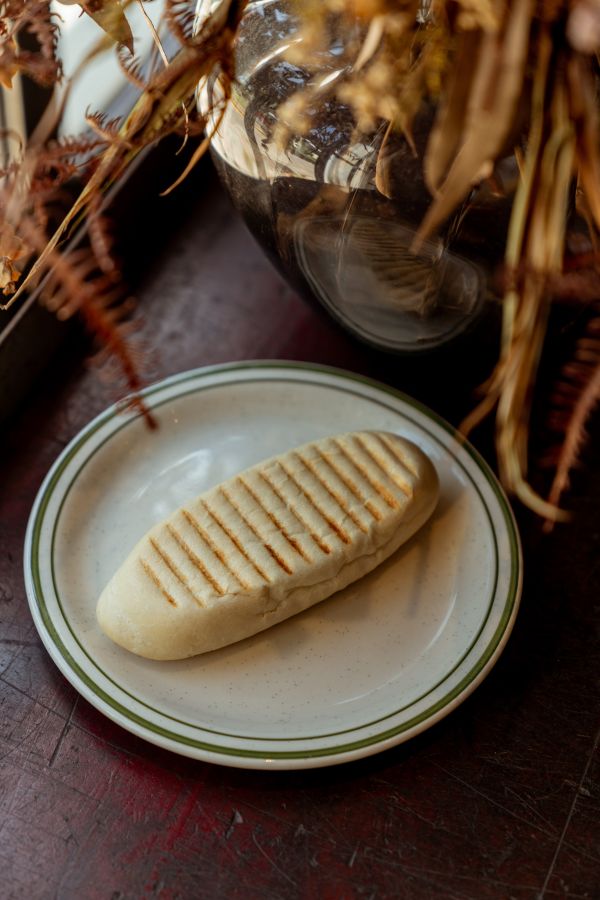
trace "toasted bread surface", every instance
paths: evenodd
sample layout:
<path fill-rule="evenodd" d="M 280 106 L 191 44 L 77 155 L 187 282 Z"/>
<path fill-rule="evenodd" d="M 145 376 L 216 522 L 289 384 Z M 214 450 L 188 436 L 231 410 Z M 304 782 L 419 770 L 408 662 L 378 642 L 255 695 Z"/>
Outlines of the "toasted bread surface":
<path fill-rule="evenodd" d="M 433 464 L 417 446 L 393 433 L 364 431 L 317 440 L 259 464 L 194 499 L 152 528 L 136 545 L 100 596 L 96 613 L 101 628 L 116 643 L 137 654 L 154 659 L 180 659 L 219 648 L 255 634 L 315 604 L 373 569 L 417 531 L 432 513 L 438 498 L 438 478 Z"/>

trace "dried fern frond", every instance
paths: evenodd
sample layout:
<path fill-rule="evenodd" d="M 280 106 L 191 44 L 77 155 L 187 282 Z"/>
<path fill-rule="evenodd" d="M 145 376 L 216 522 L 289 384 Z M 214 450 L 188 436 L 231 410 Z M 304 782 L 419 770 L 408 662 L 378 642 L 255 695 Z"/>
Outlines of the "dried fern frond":
<path fill-rule="evenodd" d="M 187 104 L 193 98 L 198 82 L 220 64 L 224 72 L 229 70 L 237 24 L 243 5 L 225 3 L 216 17 L 207 22 L 194 38 L 186 37 L 186 43 L 176 54 L 167 67 L 155 74 L 148 89 L 142 92 L 129 114 L 117 128 L 112 124 L 108 126 L 102 117 L 94 118 L 96 129 L 108 143 L 98 156 L 95 170 L 65 217 L 6 306 L 16 302 L 22 293 L 44 268 L 72 224 L 88 213 L 95 203 L 95 198 L 120 177 L 143 149 L 169 134 L 190 132 Z M 170 22 L 178 21 L 181 28 L 181 3 L 172 3 Z M 197 126 L 198 131 L 205 123 L 203 119 Z"/>
<path fill-rule="evenodd" d="M 137 360 L 128 342 L 130 327 L 126 319 L 131 310 L 131 302 L 119 280 L 110 239 L 110 231 L 101 212 L 101 193 L 91 199 L 89 225 L 90 246 L 67 250 L 53 249 L 41 260 L 47 247 L 49 221 L 55 222 L 63 188 L 76 175 L 80 177 L 113 143 L 118 132 L 117 123 L 94 117 L 97 134 L 41 141 L 41 135 L 52 128 L 51 119 L 37 130 L 29 146 L 22 149 L 21 157 L 5 167 L 0 184 L 0 203 L 4 217 L 0 226 L 0 286 L 5 297 L 18 293 L 17 284 L 25 267 L 32 258 L 41 263 L 28 280 L 32 288 L 39 284 L 41 301 L 61 320 L 78 314 L 96 340 L 108 347 L 120 366 L 126 387 L 137 396 L 141 385 Z M 60 76 L 60 65 L 56 57 L 56 24 L 50 15 L 49 2 L 26 4 L 4 3 L 0 9 L 0 66 L 10 60 L 13 69 L 42 82 L 46 77 L 53 84 Z M 31 31 L 38 42 L 38 50 L 25 52 L 18 48 L 15 38 L 21 30 Z M 138 398 L 139 409 L 143 411 L 143 404 Z"/>
<path fill-rule="evenodd" d="M 121 133 L 122 121 L 122 116 L 110 118 L 105 113 L 91 113 L 87 112 L 84 119 L 96 135 L 101 138 L 105 145 L 109 145 L 124 144 L 129 150 L 133 146 L 129 143 L 125 143 Z"/>
<path fill-rule="evenodd" d="M 600 313 L 596 313 L 588 322 L 584 333 L 578 341 L 573 358 L 563 369 L 551 400 L 552 410 L 549 419 L 550 428 L 560 437 L 560 442 L 555 450 L 552 462 L 555 472 L 547 501 L 554 507 L 558 506 L 569 487 L 571 473 L 579 464 L 581 451 L 587 440 L 586 425 L 600 401 Z M 545 529 L 550 530 L 553 520 L 548 519 Z"/>
<path fill-rule="evenodd" d="M 39 47 L 39 54 L 52 65 L 57 67 L 57 73 L 61 73 L 61 65 L 58 55 L 59 27 L 57 14 L 51 11 L 47 2 L 28 2 L 23 5 L 27 8 L 28 18 L 27 29 L 34 37 Z"/>
<path fill-rule="evenodd" d="M 10 89 L 15 74 L 22 72 L 43 86 L 51 86 L 62 78 L 62 66 L 57 54 L 58 40 L 57 16 L 51 12 L 50 0 L 30 0 L 26 3 L 13 0 L 4 0 L 0 5 L 0 83 Z M 21 32 L 30 32 L 36 39 L 39 49 L 34 51 L 19 46 L 18 38 Z"/>
<path fill-rule="evenodd" d="M 142 61 L 121 46 L 117 51 L 116 57 L 121 71 L 127 80 L 132 84 L 140 91 L 148 90 L 150 79 L 144 75 L 144 67 Z"/>
<path fill-rule="evenodd" d="M 143 386 L 139 366 L 129 340 L 131 333 L 129 321 L 133 308 L 133 301 L 113 271 L 103 271 L 102 262 L 96 255 L 97 243 L 92 242 L 92 247 L 80 247 L 66 252 L 52 251 L 47 256 L 47 276 L 42 278 L 41 297 L 44 306 L 61 320 L 66 320 L 77 314 L 90 334 L 118 365 L 126 389 L 131 395 L 130 403 L 144 416 L 150 427 L 155 427 L 155 421 L 140 396 L 140 391 Z M 44 236 L 40 234 L 32 220 L 21 223 L 30 245 L 40 252 L 44 246 Z M 108 233 L 108 223 L 98 224 L 100 215 L 96 214 L 96 228 L 103 230 L 103 249 Z"/>
<path fill-rule="evenodd" d="M 107 216 L 103 213 L 101 197 L 98 197 L 90 210 L 88 221 L 87 234 L 96 265 L 100 271 L 114 283 L 120 283 L 120 269 L 116 260 L 112 230 L 112 224 Z"/>
<path fill-rule="evenodd" d="M 92 153 L 96 153 L 99 149 L 105 146 L 105 141 L 92 135 L 65 135 L 58 138 L 54 138 L 46 142 L 44 146 L 44 153 L 41 161 L 44 165 L 51 161 L 66 159 L 82 159 L 87 160 Z"/>
<path fill-rule="evenodd" d="M 195 6 L 184 0 L 166 0 L 165 7 L 165 20 L 170 30 L 183 46 L 191 46 L 197 39 L 194 32 L 196 17 Z"/>
<path fill-rule="evenodd" d="M 206 121 L 194 113 L 193 100 L 198 82 L 218 64 L 227 80 L 231 67 L 232 45 L 243 4 L 222 4 L 219 15 L 209 19 L 196 35 L 192 32 L 193 16 L 189 4 L 169 3 L 168 18 L 182 45 L 171 61 L 165 59 L 165 68 L 146 75 L 140 62 L 125 55 L 133 50 L 130 30 L 120 0 L 100 0 L 82 6 L 119 45 L 118 56 L 122 71 L 140 92 L 128 116 L 114 120 L 101 113 L 89 113 L 86 120 L 92 134 L 44 141 L 40 135 L 50 133 L 56 121 L 50 116 L 17 162 L 6 167 L 0 186 L 0 198 L 5 218 L 0 230 L 0 288 L 7 300 L 2 306 L 7 309 L 29 288 L 40 287 L 42 301 L 60 320 L 78 315 L 104 352 L 119 368 L 134 405 L 151 421 L 138 393 L 143 383 L 139 373 L 139 358 L 130 342 L 132 301 L 121 282 L 103 206 L 105 193 L 144 149 L 166 135 L 180 133 L 186 138 L 202 131 Z M 9 84 L 16 71 L 54 84 L 60 76 L 60 64 L 56 57 L 56 28 L 49 14 L 49 2 L 34 2 L 26 11 L 23 4 L 0 1 L 0 79 Z M 57 201 L 65 183 L 85 172 L 88 180 L 53 236 L 48 234 L 49 223 L 56 221 Z M 63 250 L 62 246 L 71 229 L 86 217 L 89 245 Z M 40 44 L 38 52 L 26 53 L 18 48 L 15 37 L 21 29 L 34 30 Z M 192 157 L 192 165 L 207 147 L 206 139 Z M 99 52 L 106 42 L 100 40 L 91 54 Z M 32 28 L 31 16 L 35 14 L 40 18 Z"/>

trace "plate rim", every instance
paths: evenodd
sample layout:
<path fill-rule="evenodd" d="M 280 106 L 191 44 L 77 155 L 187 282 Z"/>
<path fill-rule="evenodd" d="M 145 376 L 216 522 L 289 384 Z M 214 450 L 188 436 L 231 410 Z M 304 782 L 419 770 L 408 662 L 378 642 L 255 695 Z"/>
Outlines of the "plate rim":
<path fill-rule="evenodd" d="M 498 536 L 488 507 L 482 495 L 481 489 L 463 463 L 450 448 L 444 448 L 464 473 L 480 500 L 490 527 L 494 544 L 494 580 L 485 616 L 471 642 L 451 668 L 434 684 L 409 703 L 375 719 L 354 727 L 313 735 L 290 736 L 285 738 L 252 736 L 233 733 L 197 725 L 171 715 L 141 699 L 121 685 L 96 662 L 80 640 L 63 608 L 55 574 L 54 556 L 56 533 L 63 507 L 80 474 L 101 448 L 127 426 L 129 420 L 123 420 L 120 425 L 116 425 L 105 438 L 93 447 L 63 489 L 52 525 L 52 536 L 50 542 L 50 578 L 62 619 L 73 640 L 94 669 L 107 681 L 140 706 L 159 717 L 191 729 L 220 737 L 246 741 L 285 743 L 322 740 L 370 728 L 399 715 L 411 706 L 416 706 L 451 677 L 472 651 L 485 627 L 493 609 L 499 576 Z M 217 383 L 178 392 L 175 398 L 166 398 L 152 407 L 153 412 L 173 400 L 221 386 Z M 435 443 L 440 443 L 438 438 L 404 412 L 403 418 L 429 437 Z M 60 480 L 64 470 L 70 461 L 67 455 L 63 464 L 63 471 L 56 471 L 55 480 Z M 242 380 L 241 384 L 255 384 L 266 380 L 250 378 Z M 378 405 L 397 413 L 396 409 L 377 399 Z M 287 379 L 279 378 L 277 384 L 285 383 Z M 293 384 L 303 383 L 291 378 Z M 35 546 L 38 529 L 33 538 Z M 225 382 L 228 386 L 237 382 Z M 57 631 L 52 622 L 52 631 Z M 86 681 L 93 681 L 87 675 Z"/>
<path fill-rule="evenodd" d="M 69 463 L 103 425 L 121 415 L 121 425 L 109 433 L 93 452 L 97 451 L 120 430 L 141 417 L 135 410 L 121 414 L 128 400 L 110 405 L 83 427 L 63 449 L 49 470 L 40 487 L 31 510 L 24 545 L 25 581 L 30 610 L 40 637 L 51 657 L 62 673 L 84 697 L 105 715 L 139 737 L 177 753 L 212 762 L 247 768 L 306 768 L 344 762 L 372 754 L 405 741 L 441 720 L 467 698 L 487 675 L 502 652 L 512 630 L 519 606 L 523 579 L 522 549 L 518 530 L 509 501 L 490 467 L 473 446 L 445 419 L 415 398 L 366 376 L 334 367 L 286 360 L 251 360 L 201 367 L 177 373 L 148 386 L 139 393 L 146 398 L 186 382 L 237 372 L 256 373 L 256 381 L 277 381 L 264 377 L 266 370 L 279 371 L 297 384 L 307 383 L 301 373 L 329 377 L 329 381 L 311 383 L 334 389 L 355 383 L 405 404 L 436 424 L 465 450 L 491 489 L 506 530 L 510 554 L 508 583 L 501 599 L 502 611 L 495 630 L 467 672 L 450 691 L 423 711 L 395 726 L 361 738 L 332 746 L 285 750 L 222 746 L 164 728 L 160 723 L 150 721 L 109 695 L 73 656 L 58 631 L 46 602 L 40 574 L 39 541 L 45 525 L 52 528 L 52 550 L 60 512 L 71 487 L 91 457 L 87 456 L 73 475 L 62 497 L 53 521 L 45 524 L 45 515 L 54 491 Z M 204 733 L 246 742 L 280 744 L 284 742 L 316 741 L 358 732 L 374 727 L 422 700 L 444 683 L 473 650 L 496 602 L 497 582 L 493 587 L 486 617 L 467 650 L 442 679 L 409 704 L 375 720 L 333 733 L 313 736 L 286 738 L 233 735 L 185 722 L 151 707 L 116 682 L 96 664 L 78 640 L 63 609 L 54 578 L 54 553 L 50 553 L 50 576 L 63 622 L 81 651 L 100 674 L 136 703 L 147 708 L 152 714 Z M 477 484 L 467 472 L 489 519 L 497 556 L 497 537 L 488 506 Z M 181 392 L 165 399 L 165 403 L 185 395 Z M 423 430 L 422 423 L 414 422 L 416 428 Z M 235 384 L 225 381 L 211 386 Z M 401 410 L 390 407 L 391 411 L 402 414 Z M 240 381 L 248 383 L 251 379 L 242 377 Z"/>

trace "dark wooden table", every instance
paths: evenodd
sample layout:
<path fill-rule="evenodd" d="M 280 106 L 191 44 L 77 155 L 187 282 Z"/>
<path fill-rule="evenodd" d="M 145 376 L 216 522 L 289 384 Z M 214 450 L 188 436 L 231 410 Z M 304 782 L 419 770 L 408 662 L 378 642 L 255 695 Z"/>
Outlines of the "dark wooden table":
<path fill-rule="evenodd" d="M 390 751 L 356 763 L 304 772 L 276 773 L 236 770 L 189 760 L 151 746 L 113 724 L 81 698 L 57 670 L 39 641 L 27 607 L 22 570 L 22 545 L 29 512 L 42 478 L 64 445 L 114 398 L 114 392 L 86 362 L 81 341 L 69 339 L 4 435 L 0 451 L 0 893 L 2 898 L 255 898 L 469 898 L 600 897 L 600 666 L 600 468 L 592 462 L 600 444 L 596 425 L 586 475 L 579 480 L 575 523 L 544 538 L 532 516 L 518 512 L 527 567 L 522 607 L 506 651 L 488 678 L 457 711 L 417 738 Z M 143 334 L 154 379 L 204 364 L 255 358 L 297 359 L 339 366 L 373 376 L 413 393 L 455 423 L 470 405 L 472 390 L 492 358 L 480 343 L 469 352 L 422 361 L 391 360 L 361 348 L 293 294 L 265 260 L 206 168 L 184 187 L 178 205 L 152 223 L 152 240 L 130 266 L 143 309 Z M 489 458 L 489 433 L 477 438 Z"/>

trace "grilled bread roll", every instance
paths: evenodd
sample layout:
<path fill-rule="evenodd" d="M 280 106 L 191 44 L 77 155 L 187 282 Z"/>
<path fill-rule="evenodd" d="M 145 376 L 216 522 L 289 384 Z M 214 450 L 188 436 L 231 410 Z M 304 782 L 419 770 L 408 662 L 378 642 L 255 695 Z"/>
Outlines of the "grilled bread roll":
<path fill-rule="evenodd" d="M 320 601 L 375 568 L 413 534 L 430 517 L 438 498 L 438 479 L 433 464 L 414 444 L 391 433 L 363 431 L 315 441 L 261 463 L 200 496 L 151 529 L 139 542 L 101 594 L 96 612 L 101 629 L 116 643 L 137 654 L 154 659 L 180 659 L 222 647 L 268 628 Z"/>

